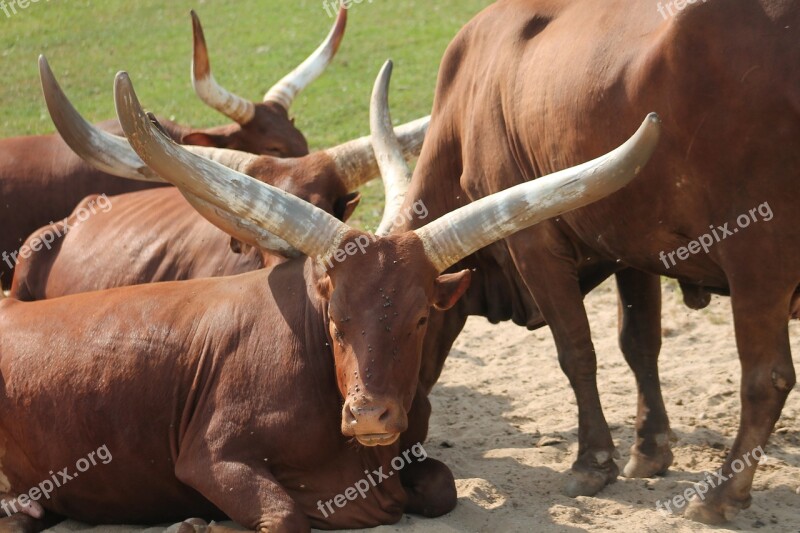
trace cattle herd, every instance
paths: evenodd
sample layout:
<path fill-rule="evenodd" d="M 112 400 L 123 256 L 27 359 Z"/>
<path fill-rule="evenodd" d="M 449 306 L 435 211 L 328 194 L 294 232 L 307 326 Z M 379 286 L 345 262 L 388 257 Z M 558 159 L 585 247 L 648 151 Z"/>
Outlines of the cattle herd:
<path fill-rule="evenodd" d="M 662 332 L 660 274 L 678 279 L 689 308 L 707 306 L 710 293 L 730 295 L 742 374 L 740 427 L 721 470 L 727 480 L 687 507 L 686 518 L 720 524 L 748 506 L 758 461 L 795 381 L 787 324 L 800 304 L 800 108 L 800 3 L 793 0 L 712 0 L 694 3 L 668 19 L 645 0 L 498 0 L 458 32 L 442 58 L 431 116 L 393 129 L 388 103 L 391 61 L 379 71 L 370 101 L 370 136 L 313 153 L 288 114 L 293 99 L 333 61 L 348 22 L 344 4 L 329 35 L 312 55 L 255 103 L 229 92 L 214 80 L 200 20 L 193 11 L 193 85 L 200 99 L 233 121 L 217 128 L 198 130 L 145 113 L 125 71 L 115 76 L 114 95 L 118 120 L 89 125 L 73 107 L 44 56 L 38 60 L 44 99 L 58 134 L 0 140 L 0 241 L 5 297 L 0 307 L 0 532 L 39 532 L 68 517 L 92 523 L 176 523 L 176 531 L 232 531 L 211 521 L 228 518 L 252 531 L 276 533 L 394 524 L 406 512 L 435 518 L 452 510 L 458 501 L 453 473 L 435 457 L 415 462 L 428 434 L 431 394 L 455 340 L 472 314 L 534 328 L 550 326 L 560 362 L 578 401 L 578 454 L 562 488 L 569 496 L 594 496 L 619 476 L 619 458 L 598 395 L 595 357 L 583 296 L 613 274 L 619 291 L 619 345 L 637 381 L 636 437 L 622 475 L 649 478 L 671 467 L 670 427 L 657 370 Z M 386 195 L 383 219 L 374 235 L 346 225 L 359 202 L 358 188 L 380 175 Z M 698 252 L 694 240 L 767 205 L 771 216 Z M 59 470 L 79 458 L 80 477 Z"/>

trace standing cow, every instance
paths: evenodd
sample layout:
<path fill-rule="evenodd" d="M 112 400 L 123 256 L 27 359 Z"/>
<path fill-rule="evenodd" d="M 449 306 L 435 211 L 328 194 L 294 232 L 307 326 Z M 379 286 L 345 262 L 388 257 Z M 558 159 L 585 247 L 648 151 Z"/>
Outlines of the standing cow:
<path fill-rule="evenodd" d="M 657 361 L 661 344 L 659 274 L 675 277 L 692 292 L 689 299 L 695 307 L 707 303 L 705 291 L 730 294 L 742 371 L 740 429 L 722 469 L 723 482 L 688 508 L 687 516 L 704 522 L 723 522 L 751 503 L 750 491 L 757 464 L 751 455 L 766 443 L 796 378 L 789 346 L 787 319 L 800 279 L 800 224 L 796 206 L 800 204 L 800 70 L 800 3 L 777 0 L 731 0 L 692 3 L 665 18 L 652 3 L 638 0 L 500 0 L 475 17 L 451 43 L 442 62 L 430 129 L 405 202 L 425 201 L 434 218 L 495 193 L 603 153 L 616 143 L 645 111 L 654 110 L 664 117 L 664 138 L 642 178 L 616 195 L 508 237 L 462 261 L 455 268 L 476 268 L 470 292 L 451 311 L 431 317 L 422 380 L 428 388 L 437 380 L 445 357 L 468 315 L 481 315 L 495 321 L 511 319 L 530 328 L 551 326 L 560 362 L 578 399 L 579 449 L 566 489 L 569 495 L 592 495 L 616 479 L 615 448 L 596 388 L 596 358 L 583 301 L 584 294 L 614 273 L 620 293 L 620 346 L 636 377 L 639 399 L 635 441 L 624 475 L 644 478 L 664 471 L 672 464 L 669 423 L 661 393 Z M 407 232 L 420 224 L 413 220 L 395 229 Z"/>
<path fill-rule="evenodd" d="M 628 183 L 648 161 L 658 139 L 658 119 L 649 116 L 634 137 L 613 152 L 579 166 L 496 194 L 447 215 L 418 230 L 380 237 L 354 230 L 327 213 L 285 192 L 180 148 L 159 131 L 141 109 L 126 73 L 117 76 L 115 93 L 119 117 L 131 145 L 149 166 L 183 191 L 244 222 L 230 229 L 245 242 L 253 226 L 278 236 L 309 257 L 238 276 L 127 287 L 37 302 L 0 302 L 0 440 L 4 447 L 2 463 L 13 497 L 47 477 L 52 465 L 66 464 L 103 445 L 113 454 L 113 460 L 58 488 L 44 504 L 49 511 L 93 522 L 142 521 L 154 522 L 190 516 L 228 516 L 253 531 L 296 533 L 316 527 L 363 527 L 398 520 L 404 508 L 432 516 L 450 510 L 456 501 L 452 475 L 442 463 L 424 461 L 395 477 L 387 474 L 367 499 L 352 501 L 339 512 L 324 517 L 318 506 L 413 443 L 425 440 L 424 425 L 409 422 L 429 415 L 427 395 L 417 386 L 424 338 L 431 308 L 446 309 L 454 305 L 469 285 L 470 271 L 441 275 L 441 271 L 476 250 L 536 222 L 606 196 Z M 375 149 L 382 166 L 396 165 L 401 149 L 392 135 L 388 112 L 373 113 Z M 43 527 L 41 508 L 34 506 L 8 520 L 27 532 Z M 385 102 L 389 68 L 383 70 L 372 102 Z"/>
<path fill-rule="evenodd" d="M 20 137 L 0 140 L 0 186 L 3 192 L 3 203 L 0 212 L 0 250 L 10 254 L 19 248 L 25 238 L 42 226 L 67 217 L 79 201 L 89 195 L 102 193 L 113 195 L 160 186 L 152 183 L 121 181 L 92 167 L 76 155 L 60 135 Z M 307 142 L 288 114 L 290 106 L 297 93 L 322 74 L 338 49 L 345 32 L 347 13 L 343 7 L 327 38 L 311 56 L 267 92 L 262 102 L 254 103 L 227 91 L 215 81 L 211 72 L 206 45 L 199 19 L 193 11 L 194 49 L 192 79 L 196 92 L 202 101 L 234 120 L 233 124 L 202 130 L 195 129 L 165 120 L 160 121 L 172 138 L 178 143 L 236 149 L 258 154 L 269 154 L 287 157 L 301 156 L 308 153 Z M 5 290 L 10 286 L 13 266 L 4 261 L 0 263 L 0 283 Z M 101 123 L 99 127 L 112 133 L 122 134 L 116 120 Z"/>

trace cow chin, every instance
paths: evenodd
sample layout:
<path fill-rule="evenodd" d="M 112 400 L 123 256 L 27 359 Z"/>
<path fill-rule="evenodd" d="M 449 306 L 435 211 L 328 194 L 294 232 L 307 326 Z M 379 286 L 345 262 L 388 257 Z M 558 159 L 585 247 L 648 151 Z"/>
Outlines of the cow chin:
<path fill-rule="evenodd" d="M 367 447 L 388 446 L 395 443 L 400 438 L 400 433 L 387 433 L 383 434 L 355 435 L 355 439 L 362 445 Z"/>

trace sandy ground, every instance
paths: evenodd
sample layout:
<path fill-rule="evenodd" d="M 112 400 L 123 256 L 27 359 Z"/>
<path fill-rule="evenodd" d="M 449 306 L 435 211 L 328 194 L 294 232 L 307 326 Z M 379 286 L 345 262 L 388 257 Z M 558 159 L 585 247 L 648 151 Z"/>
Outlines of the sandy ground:
<path fill-rule="evenodd" d="M 549 329 L 533 332 L 508 324 L 493 326 L 481 318 L 471 319 L 452 352 L 442 378 L 433 395 L 434 413 L 429 441 L 425 446 L 430 455 L 446 462 L 456 475 L 460 504 L 450 515 L 432 520 L 406 516 L 398 524 L 374 529 L 376 533 L 392 532 L 473 533 L 604 531 L 751 531 L 800 532 L 800 434 L 798 428 L 800 397 L 796 391 L 789 399 L 767 450 L 769 459 L 756 475 L 752 506 L 725 528 L 710 528 L 673 516 L 664 516 L 655 509 L 656 501 L 670 499 L 704 477 L 703 472 L 716 470 L 735 436 L 739 411 L 739 371 L 728 298 L 716 298 L 704 311 L 692 311 L 682 305 L 676 284 L 666 282 L 665 291 L 661 372 L 668 412 L 678 440 L 673 445 L 675 464 L 666 477 L 644 480 L 621 479 L 596 497 L 571 499 L 560 494 L 564 474 L 574 459 L 577 446 L 577 416 L 574 396 L 558 364 Z M 616 344 L 616 291 L 608 282 L 586 298 L 599 361 L 599 382 L 605 413 L 622 457 L 620 467 L 624 466 L 632 440 L 636 401 L 634 380 Z M 791 325 L 795 361 L 800 350 L 800 322 Z M 70 521 L 49 531 L 60 533 L 88 528 Z M 91 530 L 127 533 L 139 528 L 100 527 Z"/>

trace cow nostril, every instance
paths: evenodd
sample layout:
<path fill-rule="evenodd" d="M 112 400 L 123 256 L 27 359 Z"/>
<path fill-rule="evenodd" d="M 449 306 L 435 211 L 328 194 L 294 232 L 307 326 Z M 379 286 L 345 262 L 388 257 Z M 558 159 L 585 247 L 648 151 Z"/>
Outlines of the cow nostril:
<path fill-rule="evenodd" d="M 345 419 L 346 423 L 352 425 L 357 424 L 361 425 L 380 424 L 385 424 L 391 419 L 392 413 L 390 408 L 382 406 L 372 407 L 363 407 L 349 406 L 345 411 Z"/>
<path fill-rule="evenodd" d="M 354 409 L 351 405 L 345 411 L 345 421 L 348 425 L 352 425 L 356 423 L 357 421 L 357 417 L 355 411 L 358 409 Z"/>

